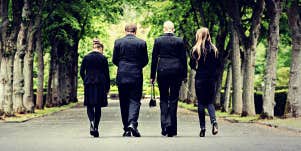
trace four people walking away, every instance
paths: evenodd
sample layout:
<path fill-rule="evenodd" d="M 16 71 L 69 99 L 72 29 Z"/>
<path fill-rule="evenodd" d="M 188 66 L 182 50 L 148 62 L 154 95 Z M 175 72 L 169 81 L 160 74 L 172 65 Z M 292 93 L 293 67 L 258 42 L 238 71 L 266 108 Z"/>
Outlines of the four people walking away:
<path fill-rule="evenodd" d="M 138 120 L 140 108 L 141 103 L 143 79 L 142 69 L 148 64 L 148 59 L 147 46 L 145 41 L 140 39 L 135 36 L 136 34 L 137 26 L 134 24 L 128 24 L 125 28 L 126 36 L 122 38 L 115 41 L 114 47 L 113 58 L 112 60 L 115 65 L 118 66 L 117 76 L 116 78 L 118 87 L 121 113 L 124 130 L 123 136 L 127 137 L 132 135 L 136 137 L 140 137 L 140 134 L 137 128 L 138 126 Z"/>
<path fill-rule="evenodd" d="M 107 98 L 107 94 L 110 88 L 110 82 L 108 62 L 106 58 L 103 54 L 103 46 L 98 39 L 93 39 L 93 51 L 86 55 L 83 59 L 80 70 L 80 75 L 84 82 L 84 105 L 87 106 L 87 111 L 88 117 L 90 121 L 90 134 L 95 137 L 99 136 L 98 128 L 101 116 L 101 107 L 104 107 L 108 105 Z"/>
<path fill-rule="evenodd" d="M 221 64 L 218 58 L 218 51 L 214 44 L 212 44 L 210 36 L 208 29 L 203 27 L 197 31 L 196 36 L 196 43 L 192 51 L 190 63 L 191 68 L 196 70 L 195 83 L 196 93 L 198 101 L 198 112 L 201 131 L 200 132 L 200 137 L 205 137 L 205 133 L 206 129 L 205 124 L 205 107 L 207 107 L 211 122 L 212 126 L 212 134 L 215 135 L 218 133 L 218 128 L 216 119 L 215 115 L 214 98 L 216 91 L 216 82 L 218 78 L 218 74 L 217 71 Z"/>
<path fill-rule="evenodd" d="M 182 39 L 178 37 L 174 36 L 174 25 L 171 21 L 166 21 L 163 26 L 164 28 L 164 34 L 155 40 L 153 50 L 152 56 L 151 71 L 151 83 L 155 82 L 157 72 L 157 80 L 160 92 L 160 98 L 161 120 L 161 126 L 162 130 L 161 134 L 165 136 L 172 137 L 177 135 L 177 108 L 179 97 L 179 92 L 181 85 L 182 81 L 187 78 L 187 65 L 186 52 L 184 48 L 184 43 Z"/>
<path fill-rule="evenodd" d="M 163 26 L 164 34 L 155 39 L 152 55 L 150 79 L 151 85 L 157 80 L 160 92 L 161 128 L 161 134 L 164 136 L 172 137 L 177 135 L 177 110 L 179 97 L 179 93 L 182 81 L 187 80 L 187 60 L 185 47 L 182 39 L 174 35 L 174 24 L 170 21 L 166 21 Z M 118 67 L 116 80 L 119 93 L 120 107 L 123 126 L 124 131 L 123 136 L 128 137 L 132 136 L 137 137 L 141 136 L 138 130 L 138 120 L 141 102 L 143 83 L 143 75 L 142 70 L 148 63 L 148 55 L 146 42 L 136 37 L 137 25 L 128 23 L 125 27 L 126 36 L 115 41 L 114 46 L 112 62 Z M 221 63 L 218 57 L 218 51 L 214 44 L 212 44 L 208 28 L 203 27 L 196 32 L 196 43 L 192 50 L 190 62 L 190 67 L 196 71 L 195 82 L 195 86 L 198 103 L 198 111 L 200 127 L 200 137 L 205 137 L 206 128 L 205 125 L 205 108 L 207 108 L 209 113 L 212 126 L 212 135 L 218 134 L 218 127 L 215 115 L 215 108 L 213 104 L 216 91 L 216 82 L 218 78 L 218 73 Z M 80 75 L 84 82 L 84 105 L 87 106 L 87 112 L 90 123 L 90 134 L 95 137 L 99 137 L 98 127 L 101 115 L 101 107 L 107 106 L 107 94 L 110 88 L 110 81 L 108 63 L 107 59 L 103 54 L 103 46 L 98 39 L 93 39 L 93 51 L 86 55 L 83 59 L 80 70 Z"/>

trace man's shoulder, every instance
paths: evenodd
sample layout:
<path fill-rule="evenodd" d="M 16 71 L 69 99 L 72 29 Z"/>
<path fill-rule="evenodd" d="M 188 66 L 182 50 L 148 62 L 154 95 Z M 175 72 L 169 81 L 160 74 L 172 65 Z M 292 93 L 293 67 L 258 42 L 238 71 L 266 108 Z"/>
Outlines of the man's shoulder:
<path fill-rule="evenodd" d="M 157 41 L 163 41 L 167 40 L 174 39 L 179 42 L 182 42 L 183 40 L 183 38 L 173 35 L 174 36 L 167 36 L 163 34 L 164 35 L 161 35 L 154 40 Z"/>
<path fill-rule="evenodd" d="M 140 43 L 146 43 L 146 41 L 140 38 L 136 37 L 136 40 Z"/>

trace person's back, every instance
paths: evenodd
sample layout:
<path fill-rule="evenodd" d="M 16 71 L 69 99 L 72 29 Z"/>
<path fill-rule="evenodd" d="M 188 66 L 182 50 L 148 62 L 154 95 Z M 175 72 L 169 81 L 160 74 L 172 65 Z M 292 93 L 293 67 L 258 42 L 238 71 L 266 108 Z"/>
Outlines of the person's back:
<path fill-rule="evenodd" d="M 105 70 L 107 63 L 107 59 L 100 53 L 93 51 L 86 55 L 83 60 L 83 65 L 85 66 L 85 70 L 84 83 L 87 84 L 93 84 L 102 83 L 106 81 L 105 76 L 106 71 Z"/>
<path fill-rule="evenodd" d="M 107 99 L 107 95 L 109 91 L 110 87 L 110 82 L 109 69 L 107 60 L 103 54 L 103 44 L 97 39 L 93 39 L 93 51 L 86 55 L 83 59 L 80 69 L 80 75 L 84 82 L 84 105 L 87 106 L 87 111 L 88 117 L 90 121 L 90 134 L 95 137 L 99 137 L 98 126 L 100 121 L 101 115 L 101 107 L 106 107 L 108 104 Z"/>
<path fill-rule="evenodd" d="M 212 47 L 214 47 L 208 42 L 207 41 L 205 46 L 206 52 L 205 50 L 206 54 L 203 53 L 198 60 L 194 58 L 198 58 L 198 55 L 196 51 L 192 54 L 193 59 L 192 60 L 190 63 L 190 66 L 194 69 L 196 70 L 196 75 L 198 78 L 202 78 L 206 79 L 210 78 L 214 79 L 218 78 L 218 69 L 221 65 L 220 59 L 219 59 L 217 55 L 214 51 Z M 197 62 L 197 67 L 196 65 Z"/>
<path fill-rule="evenodd" d="M 140 133 L 139 133 L 137 128 L 138 124 L 138 119 L 140 108 L 141 103 L 140 102 L 142 95 L 142 87 L 143 81 L 142 68 L 146 66 L 148 62 L 148 56 L 146 42 L 140 39 L 135 36 L 136 34 L 137 26 L 133 24 L 129 24 L 125 26 L 126 36 L 115 41 L 114 48 L 113 57 L 112 61 L 118 68 L 116 80 L 117 82 L 119 93 L 120 104 L 122 120 L 124 128 L 124 132 L 123 136 L 127 137 L 132 135 L 136 137 L 140 137 Z"/>
<path fill-rule="evenodd" d="M 161 36 L 155 39 L 155 43 L 153 51 L 153 58 L 151 70 L 151 78 L 155 80 L 156 74 L 156 69 L 157 71 L 157 75 L 159 79 L 162 78 L 175 78 L 181 80 L 185 79 L 186 77 L 187 72 L 186 57 L 186 52 L 184 48 L 184 43 L 182 39 L 178 37 L 174 36 L 174 34 L 172 33 L 166 33 Z"/>
<path fill-rule="evenodd" d="M 115 41 L 114 49 L 113 62 L 118 68 L 117 79 L 117 83 L 123 84 L 128 83 L 134 83 L 138 81 L 140 82 L 142 79 L 142 68 L 145 67 L 148 62 L 147 50 L 146 43 L 145 41 L 138 38 L 134 35 L 128 34 L 126 36 Z"/>
<path fill-rule="evenodd" d="M 166 21 L 163 26 L 164 28 L 164 34 L 156 39 L 155 39 L 153 51 L 152 55 L 151 76 L 151 83 L 154 84 L 157 73 L 157 80 L 160 92 L 160 99 L 161 121 L 162 135 L 172 137 L 177 135 L 177 105 L 179 98 L 179 92 L 182 80 L 186 79 L 187 75 L 187 65 L 186 52 L 184 48 L 184 43 L 182 39 L 174 36 L 174 25 L 171 21 Z"/>

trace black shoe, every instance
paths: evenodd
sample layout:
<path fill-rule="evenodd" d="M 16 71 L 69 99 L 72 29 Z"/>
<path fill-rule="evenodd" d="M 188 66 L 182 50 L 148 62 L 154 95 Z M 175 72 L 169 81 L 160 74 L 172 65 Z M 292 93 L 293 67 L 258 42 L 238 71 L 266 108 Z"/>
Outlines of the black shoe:
<path fill-rule="evenodd" d="M 172 137 L 177 136 L 177 133 L 175 129 L 174 131 L 171 127 L 167 127 L 166 129 L 167 135 L 167 137 Z"/>
<path fill-rule="evenodd" d="M 215 135 L 218 133 L 218 126 L 216 122 L 214 124 L 213 122 L 212 129 L 212 134 Z"/>
<path fill-rule="evenodd" d="M 201 137 L 205 137 L 205 133 L 206 129 L 201 129 L 199 136 Z"/>
<path fill-rule="evenodd" d="M 90 122 L 90 135 L 94 136 L 94 122 L 92 122 L 94 121 Z"/>
<path fill-rule="evenodd" d="M 172 137 L 177 136 L 177 133 L 169 133 L 168 132 L 167 137 Z"/>
<path fill-rule="evenodd" d="M 141 136 L 137 128 L 132 124 L 131 123 L 128 127 L 134 137 L 141 137 Z"/>
<path fill-rule="evenodd" d="M 95 129 L 94 131 L 94 135 L 92 136 L 96 137 L 99 137 L 99 134 L 98 129 Z"/>
<path fill-rule="evenodd" d="M 161 131 L 161 133 L 163 136 L 167 136 L 168 133 L 167 133 L 166 129 L 165 129 Z"/>
<path fill-rule="evenodd" d="M 123 133 L 123 137 L 131 137 L 131 132 L 128 130 Z"/>

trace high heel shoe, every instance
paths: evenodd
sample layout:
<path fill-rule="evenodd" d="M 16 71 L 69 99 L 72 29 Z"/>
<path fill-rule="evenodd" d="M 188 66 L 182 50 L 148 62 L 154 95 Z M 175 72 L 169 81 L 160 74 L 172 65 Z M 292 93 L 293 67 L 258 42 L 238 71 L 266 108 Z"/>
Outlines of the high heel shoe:
<path fill-rule="evenodd" d="M 201 137 L 205 137 L 205 135 L 206 129 L 201 129 L 199 136 Z"/>
<path fill-rule="evenodd" d="M 215 123 L 213 123 L 212 128 L 212 134 L 215 135 L 218 133 L 218 125 L 215 121 Z"/>

